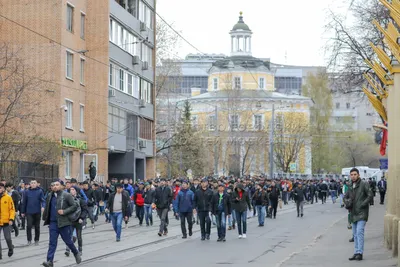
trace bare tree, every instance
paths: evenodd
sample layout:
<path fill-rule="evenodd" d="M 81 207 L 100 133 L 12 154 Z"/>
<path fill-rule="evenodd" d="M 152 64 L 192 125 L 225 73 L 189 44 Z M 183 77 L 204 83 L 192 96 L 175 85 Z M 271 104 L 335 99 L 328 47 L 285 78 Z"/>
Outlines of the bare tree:
<path fill-rule="evenodd" d="M 348 11 L 346 16 L 337 14 L 332 11 L 329 12 L 330 21 L 325 27 L 328 34 L 332 36 L 328 41 L 326 45 L 326 51 L 329 57 L 328 66 L 332 75 L 332 81 L 333 89 L 343 93 L 358 92 L 362 92 L 361 89 L 365 81 L 363 77 L 363 73 L 370 71 L 370 67 L 365 63 L 365 60 L 371 60 L 375 58 L 374 52 L 370 45 L 371 43 L 382 48 L 387 51 L 386 45 L 383 41 L 383 37 L 381 33 L 371 22 L 375 20 L 382 25 L 386 25 L 390 20 L 389 11 L 377 0 L 348 0 L 349 6 Z"/>
<path fill-rule="evenodd" d="M 42 97 L 45 93 L 46 83 L 34 76 L 32 71 L 20 56 L 18 50 L 7 44 L 1 44 L 0 47 L 0 160 L 12 159 L 25 160 L 38 163 L 46 161 L 50 161 L 57 162 L 60 154 L 60 145 L 58 141 L 52 140 L 46 137 L 45 133 L 40 132 L 40 127 L 52 122 L 54 113 L 45 111 L 42 107 Z"/>
<path fill-rule="evenodd" d="M 287 173 L 290 171 L 290 164 L 296 162 L 299 158 L 301 151 L 305 150 L 305 146 L 309 137 L 309 122 L 307 117 L 305 113 L 293 111 L 288 112 L 281 112 L 277 114 L 276 119 L 276 128 L 274 136 L 274 160 L 276 165 L 282 172 Z"/>

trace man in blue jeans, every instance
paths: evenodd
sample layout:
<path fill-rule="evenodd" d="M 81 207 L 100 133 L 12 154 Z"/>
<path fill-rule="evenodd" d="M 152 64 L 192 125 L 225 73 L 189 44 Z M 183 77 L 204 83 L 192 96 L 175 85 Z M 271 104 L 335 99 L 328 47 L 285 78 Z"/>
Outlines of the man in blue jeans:
<path fill-rule="evenodd" d="M 211 206 L 212 214 L 215 215 L 216 219 L 218 237 L 217 241 L 220 242 L 225 242 L 226 240 L 226 218 L 227 216 L 231 217 L 231 202 L 229 194 L 225 191 L 225 185 L 221 183 L 218 187 L 218 192 L 214 194 L 211 202 Z"/>
<path fill-rule="evenodd" d="M 352 224 L 352 228 L 354 240 L 354 255 L 348 260 L 353 261 L 360 261 L 363 259 L 364 245 L 364 234 L 366 222 L 368 221 L 369 209 L 369 204 L 372 197 L 372 193 L 370 190 L 368 182 L 362 181 L 360 178 L 359 171 L 357 168 L 353 168 L 350 172 L 350 177 L 352 182 L 347 193 L 345 197 L 345 204 L 346 208 L 350 210 L 350 220 Z"/>
<path fill-rule="evenodd" d="M 247 207 L 251 212 L 251 208 L 250 199 L 247 192 L 244 189 L 244 188 L 243 184 L 237 184 L 237 185 L 234 192 L 232 196 L 233 200 L 233 208 L 235 209 L 238 229 L 239 237 L 239 239 L 246 238 L 247 228 Z"/>
<path fill-rule="evenodd" d="M 257 209 L 259 227 L 263 227 L 266 215 L 266 208 L 269 204 L 269 200 L 267 192 L 258 184 L 256 184 L 256 190 L 253 196 L 254 203 L 255 207 L 255 209 Z"/>
<path fill-rule="evenodd" d="M 130 198 L 127 192 L 123 188 L 122 184 L 118 184 L 114 187 L 116 187 L 116 192 L 112 193 L 108 199 L 106 212 L 109 212 L 111 219 L 113 228 L 116 233 L 116 241 L 119 242 L 121 238 L 122 224 L 123 219 L 127 220 L 128 218 L 129 203 Z"/>

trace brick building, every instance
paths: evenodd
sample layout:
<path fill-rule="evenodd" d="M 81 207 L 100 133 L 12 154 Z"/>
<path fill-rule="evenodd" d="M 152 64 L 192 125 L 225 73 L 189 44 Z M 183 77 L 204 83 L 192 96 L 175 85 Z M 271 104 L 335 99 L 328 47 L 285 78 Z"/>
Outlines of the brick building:
<path fill-rule="evenodd" d="M 113 100 L 109 88 L 111 55 L 116 53 L 110 37 L 110 9 L 126 1 L 104 0 L 47 0 L 21 1 L 1 0 L 0 5 L 0 47 L 8 47 L 22 60 L 27 76 L 41 82 L 28 92 L 30 102 L 35 104 L 33 109 L 45 118 L 39 123 L 35 123 L 19 125 L 26 136 L 35 135 L 60 142 L 62 150 L 59 161 L 60 163 L 59 176 L 68 178 L 73 177 L 83 180 L 88 174 L 88 164 L 93 160 L 97 166 L 98 179 L 108 179 L 109 171 L 109 154 L 115 153 L 115 148 L 109 145 L 113 126 L 110 120 L 110 104 Z M 141 98 L 151 99 L 154 77 L 153 71 L 147 75 L 146 94 L 144 97 L 140 86 L 138 96 L 121 95 L 116 102 L 123 103 L 140 102 Z M 149 112 L 151 116 L 147 116 L 150 131 L 149 150 L 153 147 L 154 113 Z M 153 151 L 149 151 L 144 158 L 149 168 L 147 175 L 154 175 L 152 160 Z M 141 1 L 129 1 L 139 11 Z M 127 10 L 121 9 L 120 17 L 130 15 Z M 122 54 L 121 59 L 129 58 L 128 54 Z M 153 54 L 154 42 L 148 52 Z M 139 136 L 139 126 L 133 129 Z M 150 102 L 146 109 L 154 109 Z M 134 173 L 127 172 L 130 177 L 136 177 Z M 130 79 L 127 75 L 117 79 Z M 122 66 L 126 71 L 128 66 Z M 154 15 L 151 20 L 154 24 Z"/>

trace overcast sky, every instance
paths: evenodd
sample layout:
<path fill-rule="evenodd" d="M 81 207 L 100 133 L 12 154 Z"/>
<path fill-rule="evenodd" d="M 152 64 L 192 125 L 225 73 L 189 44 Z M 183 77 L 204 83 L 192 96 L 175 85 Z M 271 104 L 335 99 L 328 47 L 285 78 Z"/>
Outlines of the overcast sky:
<path fill-rule="evenodd" d="M 243 11 L 244 22 L 248 25 L 253 32 L 252 43 L 253 56 L 258 57 L 269 58 L 275 63 L 312 66 L 310 65 L 325 65 L 324 47 L 328 36 L 324 31 L 324 25 L 328 22 L 327 13 L 329 9 L 343 10 L 345 0 L 218 0 L 204 0 L 200 1 L 190 0 L 157 0 L 157 12 L 169 23 L 173 23 L 173 27 L 178 31 L 191 43 L 203 53 L 223 53 L 229 55 L 230 49 L 230 41 L 229 32 L 238 20 L 239 12 Z M 182 58 L 189 53 L 196 53 L 197 51 L 182 40 L 178 53 Z"/>

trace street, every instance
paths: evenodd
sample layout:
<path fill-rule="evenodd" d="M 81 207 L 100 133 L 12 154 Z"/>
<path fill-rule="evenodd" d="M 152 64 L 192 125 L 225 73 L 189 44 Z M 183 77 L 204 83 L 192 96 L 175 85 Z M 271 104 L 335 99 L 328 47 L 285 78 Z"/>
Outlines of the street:
<path fill-rule="evenodd" d="M 115 242 L 115 235 L 110 224 L 101 224 L 94 230 L 87 228 L 83 234 L 83 260 L 80 266 L 91 267 L 104 267 L 108 266 L 121 267 L 134 265 L 143 267 L 178 266 L 183 263 L 192 266 L 217 266 L 224 265 L 239 266 L 243 265 L 281 267 L 308 266 L 348 266 L 359 265 L 359 263 L 350 263 L 347 258 L 353 254 L 353 244 L 348 242 L 352 232 L 346 229 L 347 214 L 345 209 L 341 209 L 338 203 L 334 205 L 328 200 L 327 204 L 306 205 L 303 218 L 296 218 L 295 205 L 291 203 L 278 211 L 277 220 L 266 219 L 265 227 L 259 229 L 256 217 L 249 219 L 248 224 L 247 239 L 238 239 L 237 230 L 227 231 L 227 243 L 216 242 L 216 228 L 212 229 L 211 241 L 200 241 L 199 226 L 194 225 L 194 235 L 185 240 L 181 239 L 180 224 L 170 214 L 170 222 L 169 233 L 167 237 L 157 237 L 158 219 L 152 227 L 138 226 L 135 218 L 128 229 L 123 229 L 122 240 L 119 244 Z M 376 261 L 380 261 L 379 266 L 393 266 L 394 260 L 388 258 L 389 253 L 382 248 L 383 221 L 384 207 L 379 205 L 371 207 L 370 221 L 367 225 L 366 232 L 366 248 L 364 266 L 378 266 Z M 44 260 L 47 252 L 48 238 L 47 229 L 43 226 L 40 245 L 27 247 L 25 231 L 22 231 L 19 237 L 14 239 L 15 253 L 11 259 L 6 256 L 5 243 L 2 239 L 3 255 L 2 263 L 8 267 L 19 266 L 39 266 Z M 68 258 L 64 256 L 65 245 L 59 238 L 59 245 L 54 262 L 55 266 L 76 266 L 73 256 Z M 372 247 L 374 251 L 374 258 L 370 257 Z M 376 249 L 383 250 L 380 254 L 376 254 Z M 369 231 L 373 231 L 372 239 Z"/>

